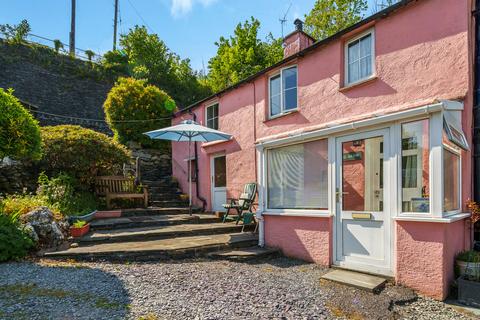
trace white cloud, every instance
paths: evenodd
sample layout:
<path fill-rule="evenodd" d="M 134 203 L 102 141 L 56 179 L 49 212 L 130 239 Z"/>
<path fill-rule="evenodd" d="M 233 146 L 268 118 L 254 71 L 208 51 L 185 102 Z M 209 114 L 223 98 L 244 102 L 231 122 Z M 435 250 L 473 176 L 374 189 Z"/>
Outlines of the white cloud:
<path fill-rule="evenodd" d="M 212 4 L 218 0 L 171 0 L 171 14 L 176 17 L 182 16 L 187 14 L 192 11 L 194 5 L 198 3 L 206 7 Z"/>

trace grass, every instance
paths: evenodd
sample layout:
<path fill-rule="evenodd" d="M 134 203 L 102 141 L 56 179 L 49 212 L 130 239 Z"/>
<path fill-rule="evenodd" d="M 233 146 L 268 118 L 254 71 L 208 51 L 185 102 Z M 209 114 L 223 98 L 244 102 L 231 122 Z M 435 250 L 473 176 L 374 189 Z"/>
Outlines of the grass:
<path fill-rule="evenodd" d="M 37 284 L 26 284 L 18 283 L 11 285 L 7 285 L 0 287 L 0 298 L 11 300 L 12 302 L 16 304 L 20 301 L 24 301 L 30 298 L 36 298 L 40 297 L 56 299 L 72 299 L 86 303 L 91 303 L 96 307 L 102 309 L 128 309 L 129 305 L 124 304 L 113 301 L 106 298 L 87 293 L 81 293 L 71 290 L 66 290 L 60 289 L 39 287 Z"/>

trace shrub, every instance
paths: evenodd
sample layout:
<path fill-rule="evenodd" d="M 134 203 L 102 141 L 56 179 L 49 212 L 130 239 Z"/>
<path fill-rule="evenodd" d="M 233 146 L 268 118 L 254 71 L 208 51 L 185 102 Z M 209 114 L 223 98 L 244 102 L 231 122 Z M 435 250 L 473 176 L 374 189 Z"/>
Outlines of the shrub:
<path fill-rule="evenodd" d="M 41 206 L 48 206 L 45 198 L 34 195 L 28 194 L 24 194 L 22 195 L 9 195 L 2 199 L 1 203 L 0 211 L 9 216 L 20 216 L 25 214 Z"/>
<path fill-rule="evenodd" d="M 4 214 L 0 213 L 0 262 L 6 261 L 14 259 L 19 259 L 25 256 L 34 244 L 27 234 L 22 230 L 20 225 L 16 219 L 16 216 L 8 216 Z"/>
<path fill-rule="evenodd" d="M 49 208 L 50 207 L 64 215 L 70 216 L 75 215 L 83 215 L 91 212 L 97 208 L 97 202 L 95 196 L 91 193 L 83 190 L 77 191 L 77 184 L 76 180 L 67 174 L 61 173 L 55 177 L 49 178 L 43 171 L 38 178 L 39 187 L 37 191 L 37 197 L 43 198 Z"/>
<path fill-rule="evenodd" d="M 104 106 L 107 122 L 115 135 L 115 139 L 121 143 L 125 144 L 129 141 L 139 142 L 146 147 L 165 145 L 152 140 L 142 133 L 170 125 L 170 121 L 171 113 L 175 107 L 175 103 L 166 93 L 154 86 L 148 84 L 142 80 L 137 80 L 130 78 L 120 78 L 108 94 Z"/>
<path fill-rule="evenodd" d="M 19 44 L 24 43 L 28 34 L 31 30 L 31 28 L 27 20 L 23 19 L 18 25 L 13 25 L 5 24 L 0 25 L 0 32 L 4 35 L 8 42 L 12 43 L 13 44 Z"/>
<path fill-rule="evenodd" d="M 120 172 L 123 164 L 129 162 L 129 153 L 126 148 L 105 135 L 79 126 L 69 125 L 62 125 L 60 126 L 49 126 L 41 128 L 41 133 L 44 146 L 44 155 L 41 165 L 44 171 L 50 176 L 56 176 L 63 172 L 78 181 L 78 185 L 82 185 L 84 190 L 92 190 L 97 175 L 105 175 L 116 174 Z"/>
<path fill-rule="evenodd" d="M 41 146 L 40 129 L 38 123 L 28 111 L 23 107 L 19 101 L 13 94 L 13 90 L 10 89 L 6 91 L 0 87 L 0 159 L 8 156 L 14 158 L 27 158 L 38 159 L 41 155 Z"/>

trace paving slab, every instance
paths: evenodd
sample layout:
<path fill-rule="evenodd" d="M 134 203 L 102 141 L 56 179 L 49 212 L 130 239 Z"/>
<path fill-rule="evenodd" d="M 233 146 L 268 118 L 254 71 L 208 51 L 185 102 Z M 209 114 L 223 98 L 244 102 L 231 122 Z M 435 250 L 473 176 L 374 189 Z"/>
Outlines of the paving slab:
<path fill-rule="evenodd" d="M 166 258 L 196 256 L 201 253 L 207 253 L 216 250 L 224 250 L 230 247 L 242 247 L 254 245 L 258 239 L 258 235 L 248 232 L 243 233 L 219 234 L 214 235 L 198 236 L 145 241 L 138 241 L 114 243 L 104 243 L 87 246 L 82 246 L 66 250 L 46 253 L 45 256 L 53 258 L 57 257 L 62 258 L 110 258 L 114 260 L 122 260 L 126 258 L 138 258 L 145 257 Z"/>
<path fill-rule="evenodd" d="M 352 271 L 344 270 L 333 270 L 320 277 L 324 279 L 340 283 L 345 285 L 354 287 L 368 291 L 373 292 L 377 290 L 384 285 L 387 280 L 384 278 L 372 275 Z"/>
<path fill-rule="evenodd" d="M 180 237 L 211 234 L 240 232 L 242 228 L 242 225 L 237 225 L 234 223 L 204 223 L 200 224 L 184 224 L 160 226 L 118 229 L 104 230 L 96 230 L 78 240 L 79 244 L 86 244 L 104 242 L 120 242 L 151 239 L 153 238 L 158 239 L 172 237 Z"/>
<path fill-rule="evenodd" d="M 257 246 L 252 247 L 244 248 L 214 252 L 208 254 L 209 257 L 218 259 L 235 260 L 246 260 L 256 258 L 260 258 L 273 255 L 279 253 L 278 249 L 264 248 Z"/>
<path fill-rule="evenodd" d="M 163 215 L 130 216 L 126 217 L 112 218 L 98 219 L 91 222 L 91 230 L 102 229 L 131 228 L 138 227 L 158 226 L 165 225 L 170 225 L 188 223 L 208 223 L 219 222 L 219 219 L 210 214 L 196 214 L 191 216 L 187 214 Z"/>

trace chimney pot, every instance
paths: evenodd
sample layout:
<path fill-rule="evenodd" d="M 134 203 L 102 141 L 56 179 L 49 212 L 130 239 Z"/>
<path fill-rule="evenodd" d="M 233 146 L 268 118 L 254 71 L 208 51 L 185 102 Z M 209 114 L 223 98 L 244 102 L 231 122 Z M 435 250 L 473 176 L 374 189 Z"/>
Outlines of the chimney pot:
<path fill-rule="evenodd" d="M 303 31 L 303 21 L 297 18 L 294 22 L 295 27 L 297 31 Z"/>

